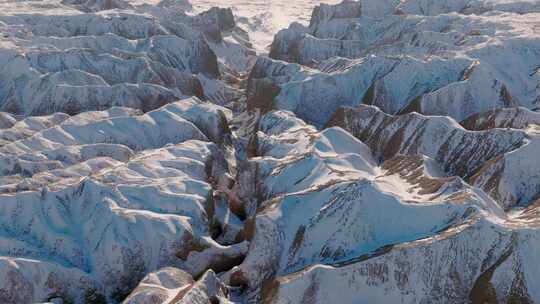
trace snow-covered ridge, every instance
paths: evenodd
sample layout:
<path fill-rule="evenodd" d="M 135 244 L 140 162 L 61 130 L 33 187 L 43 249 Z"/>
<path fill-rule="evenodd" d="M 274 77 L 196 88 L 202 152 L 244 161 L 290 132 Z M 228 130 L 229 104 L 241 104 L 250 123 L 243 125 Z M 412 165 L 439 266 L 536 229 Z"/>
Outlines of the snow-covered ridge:
<path fill-rule="evenodd" d="M 259 72 L 259 78 L 266 78 L 280 88 L 273 100 L 273 107 L 293 111 L 302 118 L 321 127 L 339 106 L 356 106 L 362 103 L 376 105 L 389 114 L 414 111 L 430 115 L 448 115 L 459 121 L 477 113 L 496 108 L 520 106 L 536 108 L 540 93 L 538 87 L 540 80 L 537 70 L 539 65 L 538 1 L 504 3 L 496 1 L 451 1 L 455 6 L 439 1 L 365 1 L 354 2 L 348 1 L 336 6 L 323 5 L 315 10 L 309 28 L 296 23 L 276 35 L 270 54 L 272 58 L 309 66 L 315 70 L 290 72 L 288 81 Z"/>
<path fill-rule="evenodd" d="M 180 98 L 193 95 L 224 105 L 240 95 L 239 91 L 219 80 L 225 76 L 245 71 L 249 66 L 253 52 L 240 42 L 228 38 L 229 33 L 235 29 L 234 19 L 229 9 L 213 9 L 195 16 L 188 15 L 167 2 L 156 6 L 148 4 L 132 5 L 122 1 L 89 1 L 78 3 L 70 1 L 60 2 L 51 0 L 46 3 L 24 2 L 9 9 L 0 16 L 0 26 L 4 33 L 0 47 L 0 59 L 3 77 L 0 83 L 0 109 L 23 115 L 50 114 L 56 112 L 65 112 L 73 114 L 89 110 L 100 110 L 113 106 L 128 106 L 148 111 Z M 49 9 L 40 10 L 43 5 Z"/>
<path fill-rule="evenodd" d="M 526 144 L 526 133 L 518 130 L 493 129 L 479 132 L 475 132 L 463 129 L 458 123 L 447 117 L 425 116 L 415 113 L 392 116 L 385 113 L 373 106 L 362 106 L 356 109 L 348 108 L 340 108 L 330 122 L 329 126 L 339 126 L 348 130 L 355 136 L 370 146 L 379 158 L 386 160 L 397 155 L 418 154 L 427 156 L 436 159 L 448 174 L 466 177 L 475 173 L 485 162 L 502 154 L 513 151 Z"/>
<path fill-rule="evenodd" d="M 533 125 L 540 125 L 540 112 L 530 110 L 520 107 L 515 108 L 508 108 L 496 109 L 476 114 L 461 122 L 464 127 L 470 130 L 483 130 L 495 128 L 504 128 L 523 129 Z"/>
<path fill-rule="evenodd" d="M 470 131 L 464 129 L 454 121 L 445 117 L 423 116 L 415 113 L 393 116 L 384 113 L 374 106 L 360 106 L 356 109 L 342 108 L 336 112 L 329 125 L 342 127 L 367 144 L 379 158 L 386 160 L 397 155 L 423 155 L 435 159 L 447 174 L 461 176 L 472 185 L 481 188 L 493 197 L 502 207 L 507 209 L 517 206 L 527 206 L 534 203 L 540 194 L 540 182 L 537 163 L 528 161 L 532 155 L 540 152 L 538 132 L 533 129 L 518 130 L 514 129 L 502 129 L 503 125 L 481 131 Z M 501 114 L 516 112 L 530 115 L 521 118 L 512 116 L 503 123 L 518 126 L 534 124 L 534 112 L 519 109 L 500 110 Z M 492 111 L 476 116 L 478 124 L 484 124 L 483 117 L 492 117 Z M 465 123 L 472 124 L 472 118 Z M 492 118 L 496 124 L 496 118 Z"/>
<path fill-rule="evenodd" d="M 442 283 L 455 292 L 457 302 L 467 301 L 470 295 L 476 296 L 482 279 L 476 277 L 489 270 L 487 265 L 514 267 L 537 259 L 521 254 L 529 249 L 526 240 L 538 240 L 538 222 L 527 219 L 509 219 L 500 206 L 483 191 L 469 185 L 460 177 L 448 177 L 436 161 L 425 156 L 396 156 L 378 165 L 368 147 L 340 128 L 333 127 L 320 132 L 298 119 L 290 112 L 269 112 L 260 119 L 255 149 L 257 157 L 251 159 L 243 172 L 250 176 L 240 192 L 246 198 L 251 198 L 256 210 L 255 225 L 247 257 L 242 264 L 225 275 L 232 285 L 248 288 L 248 299 L 255 303 L 324 303 L 342 298 L 347 303 L 355 303 L 359 299 L 378 301 L 396 298 L 414 304 L 420 299 L 434 299 L 446 291 L 437 285 Z M 530 291 L 539 277 L 522 267 L 508 272 L 500 270 L 502 276 L 493 280 L 493 284 L 502 284 L 528 274 L 518 287 Z M 512 297 L 512 290 L 500 286 L 501 298 Z M 424 267 L 413 266 L 416 260 L 422 261 Z M 406 296 L 398 296 L 401 290 L 408 290 Z M 450 272 L 458 279 L 447 278 Z M 330 276 L 334 282 L 327 281 L 326 276 Z M 524 297 L 534 297 L 525 293 Z"/>
<path fill-rule="evenodd" d="M 540 119 L 537 111 L 540 103 L 540 2 L 536 0 L 374 0 L 346 1 L 336 5 L 307 0 L 293 2 L 149 0 L 27 0 L 0 2 L 0 276 L 0 303 L 205 303 L 539 303 L 540 199 Z M 268 56 L 262 54 L 278 27 Z"/>
<path fill-rule="evenodd" d="M 82 304 L 92 296 L 117 302 L 130 292 L 145 274 L 162 266 L 174 266 L 192 269 L 192 275 L 197 275 L 211 264 L 237 258 L 245 252 L 245 244 L 239 243 L 238 230 L 218 239 L 224 244 L 238 244 L 229 246 L 221 245 L 212 239 L 221 236 L 213 231 L 219 221 L 213 219 L 224 206 L 214 207 L 214 192 L 228 187 L 227 178 L 232 171 L 224 153 L 230 134 L 225 127 L 230 116 L 230 110 L 189 98 L 144 114 L 133 110 L 117 108 L 102 112 L 88 112 L 71 117 L 58 115 L 22 120 L 3 132 L 14 135 L 1 146 L 0 156 L 2 167 L 1 222 L 2 240 L 0 294 L 5 303 L 30 303 L 56 297 Z M 189 256 L 190 247 L 206 252 L 202 257 Z M 17 290 L 21 284 L 33 288 Z M 32 121 L 35 126 L 29 131 Z M 218 230 L 225 232 L 227 227 Z"/>
<path fill-rule="evenodd" d="M 248 299 L 255 303 L 379 303 L 428 303 L 537 302 L 536 285 L 539 279 L 537 267 L 522 266 L 538 262 L 528 252 L 538 250 L 537 200 L 540 195 L 538 168 L 531 160 L 539 151 L 536 113 L 530 110 L 538 107 L 539 60 L 538 1 L 367 1 L 345 1 L 338 5 L 321 5 L 315 9 L 309 27 L 294 23 L 276 35 L 268 58 L 258 58 L 248 80 L 248 108 L 263 112 L 251 149 L 254 157 L 246 167 L 245 192 L 239 192 L 255 206 L 254 232 L 246 260 L 237 268 L 230 271 L 231 284 L 249 288 Z M 360 141 L 353 145 L 350 133 Z"/>

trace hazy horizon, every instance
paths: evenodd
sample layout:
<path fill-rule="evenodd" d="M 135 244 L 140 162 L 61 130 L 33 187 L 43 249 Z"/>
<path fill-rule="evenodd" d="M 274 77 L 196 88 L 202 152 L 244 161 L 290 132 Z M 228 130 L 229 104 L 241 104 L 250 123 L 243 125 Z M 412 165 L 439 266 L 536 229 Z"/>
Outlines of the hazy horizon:
<path fill-rule="evenodd" d="M 272 41 L 274 34 L 280 30 L 288 27 L 293 22 L 298 22 L 307 25 L 311 16 L 312 11 L 315 6 L 322 3 L 333 4 L 341 2 L 343 0 L 327 0 L 323 1 L 307 0 L 299 0 L 295 1 L 279 0 L 266 1 L 262 0 L 249 1 L 243 0 L 233 0 L 229 1 L 219 0 L 203 0 L 191 2 L 195 11 L 200 12 L 215 6 L 224 7 L 231 7 L 237 19 L 238 25 L 248 31 L 253 44 L 259 52 L 265 52 Z"/>

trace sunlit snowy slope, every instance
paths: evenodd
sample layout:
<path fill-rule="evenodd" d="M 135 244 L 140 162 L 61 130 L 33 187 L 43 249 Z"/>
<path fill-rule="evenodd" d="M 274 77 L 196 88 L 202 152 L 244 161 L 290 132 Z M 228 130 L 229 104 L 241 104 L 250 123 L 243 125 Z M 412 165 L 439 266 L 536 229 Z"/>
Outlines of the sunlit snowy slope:
<path fill-rule="evenodd" d="M 0 0 L 0 304 L 52 303 L 203 304 L 452 303 L 540 303 L 540 0 L 400 0 L 320 1 L 100 0 Z"/>

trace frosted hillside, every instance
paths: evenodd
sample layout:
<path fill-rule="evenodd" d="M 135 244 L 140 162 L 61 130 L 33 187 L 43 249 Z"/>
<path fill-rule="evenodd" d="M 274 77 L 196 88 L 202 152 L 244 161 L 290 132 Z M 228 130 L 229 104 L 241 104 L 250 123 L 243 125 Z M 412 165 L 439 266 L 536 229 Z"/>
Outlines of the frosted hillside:
<path fill-rule="evenodd" d="M 540 303 L 540 28 L 540 0 L 360 0 L 330 1 L 94 0 L 0 0 L 0 304 L 42 303 L 211 304 L 435 303 Z"/>
<path fill-rule="evenodd" d="M 444 9 L 450 11 L 443 14 L 427 14 L 422 10 L 413 12 L 409 15 L 404 11 L 409 1 L 397 5 L 388 3 L 384 10 L 375 10 L 369 1 L 359 2 L 348 2 L 336 7 L 324 6 L 315 14 L 308 28 L 294 23 L 289 28 L 278 33 L 272 45 L 270 58 L 308 66 L 312 69 L 296 69 L 294 64 L 285 73 L 289 81 L 267 66 L 284 64 L 278 61 L 271 63 L 265 58 L 260 58 L 252 78 L 263 78 L 280 85 L 274 97 L 275 107 L 293 111 L 301 117 L 320 127 L 324 125 L 339 106 L 356 106 L 361 103 L 375 105 L 390 114 L 410 112 L 414 111 L 430 115 L 446 115 L 460 121 L 471 115 L 496 108 L 523 106 L 532 109 L 538 107 L 540 74 L 538 31 L 539 22 L 538 3 L 529 1 L 530 13 L 525 14 L 521 12 L 523 5 L 494 7 L 491 11 L 492 3 L 472 2 L 468 4 Z M 488 10 L 483 15 L 474 14 L 472 8 L 477 6 L 479 10 Z"/>
<path fill-rule="evenodd" d="M 3 77 L 0 83 L 0 109 L 20 115 L 50 114 L 59 111 L 73 114 L 88 110 L 100 110 L 112 106 L 127 106 L 147 110 L 152 110 L 166 103 L 193 95 L 220 104 L 227 104 L 242 94 L 235 88 L 217 79 L 245 72 L 253 59 L 253 51 L 244 46 L 242 39 L 232 37 L 235 30 L 234 17 L 229 9 L 216 9 L 194 16 L 187 15 L 174 4 L 165 2 L 159 5 L 130 3 L 119 0 L 113 1 L 63 2 L 50 0 L 46 2 L 36 1 L 3 2 L 0 7 L 4 13 L 0 17 L 2 32 L 0 55 Z"/>

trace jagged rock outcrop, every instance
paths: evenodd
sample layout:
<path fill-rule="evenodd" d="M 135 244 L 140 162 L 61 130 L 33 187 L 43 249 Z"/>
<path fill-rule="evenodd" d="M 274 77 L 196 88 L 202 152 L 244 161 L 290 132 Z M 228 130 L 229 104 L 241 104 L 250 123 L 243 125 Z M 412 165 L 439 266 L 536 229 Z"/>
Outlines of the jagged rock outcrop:
<path fill-rule="evenodd" d="M 396 9 L 401 13 L 411 14 L 432 15 L 442 14 L 454 12 L 458 12 L 464 14 L 482 14 L 490 11 L 513 12 L 511 13 L 523 14 L 536 12 L 540 12 L 540 4 L 536 1 L 513 1 L 509 2 L 493 0 L 454 1 L 450 3 L 436 3 L 428 1 L 416 0 L 408 0 L 400 2 Z"/>
<path fill-rule="evenodd" d="M 274 101 L 275 98 L 279 95 L 281 90 L 280 85 L 285 84 L 293 79 L 293 77 L 303 70 L 300 65 L 287 64 L 282 62 L 274 61 L 265 57 L 259 57 L 255 63 L 249 75 L 248 79 L 247 90 L 246 88 L 248 109 L 253 110 L 258 109 L 264 112 L 269 111 L 276 107 Z"/>
<path fill-rule="evenodd" d="M 421 96 L 413 101 L 404 109 L 400 112 L 409 112 L 414 111 L 431 115 L 447 115 L 459 121 L 470 117 L 471 113 L 480 113 L 489 109 L 500 109 L 508 107 L 513 107 L 518 105 L 518 101 L 513 98 L 505 84 L 497 79 L 494 72 L 475 62 L 467 69 L 461 79 L 457 82 Z"/>
<path fill-rule="evenodd" d="M 523 129 L 533 125 L 540 125 L 540 113 L 538 112 L 529 110 L 521 107 L 511 108 L 496 109 L 489 111 L 476 114 L 461 122 L 461 125 L 467 129 L 477 131 L 498 128 L 504 128 Z"/>

